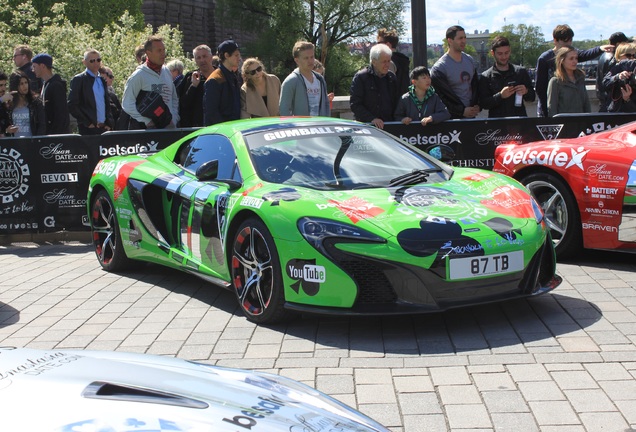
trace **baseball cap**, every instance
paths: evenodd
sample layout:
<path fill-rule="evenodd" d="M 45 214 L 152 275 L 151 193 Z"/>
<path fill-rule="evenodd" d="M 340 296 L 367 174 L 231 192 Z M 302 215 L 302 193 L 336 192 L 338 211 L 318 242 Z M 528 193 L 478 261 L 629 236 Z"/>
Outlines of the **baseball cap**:
<path fill-rule="evenodd" d="M 634 40 L 632 38 L 628 38 L 623 32 L 615 32 L 609 37 L 609 41 L 611 45 L 616 45 L 620 43 L 631 42 Z"/>
<path fill-rule="evenodd" d="M 42 53 L 37 55 L 32 58 L 32 63 L 42 64 L 48 67 L 49 68 L 53 68 L 53 61 L 52 57 L 48 54 L 46 53 Z"/>
<path fill-rule="evenodd" d="M 222 59 L 224 58 L 224 54 L 226 53 L 231 54 L 237 50 L 239 49 L 239 47 L 237 43 L 232 40 L 226 40 L 221 43 L 218 47 L 218 56 Z"/>

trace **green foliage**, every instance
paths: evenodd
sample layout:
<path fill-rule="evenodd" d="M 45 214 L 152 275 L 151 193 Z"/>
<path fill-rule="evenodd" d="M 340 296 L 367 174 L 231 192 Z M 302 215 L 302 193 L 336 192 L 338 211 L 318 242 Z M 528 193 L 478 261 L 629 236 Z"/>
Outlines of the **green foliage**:
<path fill-rule="evenodd" d="M 136 18 L 126 11 L 114 22 L 105 26 L 102 30 L 96 30 L 88 24 L 78 24 L 71 22 L 65 13 L 64 4 L 56 4 L 51 9 L 51 14 L 41 19 L 29 2 L 25 2 L 20 9 L 19 16 L 14 18 L 13 22 L 33 23 L 37 24 L 37 32 L 27 35 L 17 32 L 10 26 L 5 23 L 0 23 L 0 70 L 10 73 L 15 67 L 12 60 L 13 48 L 19 44 L 28 44 L 35 54 L 45 52 L 53 56 L 55 72 L 68 81 L 86 68 L 82 65 L 83 53 L 90 48 L 98 50 L 101 54 L 104 64 L 113 70 L 115 77 L 113 85 L 117 94 L 122 95 L 126 79 L 133 72 L 137 65 L 134 54 L 135 48 L 153 34 L 152 28 L 148 26 L 138 29 Z M 157 33 L 163 37 L 166 48 L 167 58 L 180 58 L 187 69 L 194 69 L 194 62 L 186 57 L 181 47 L 182 34 L 178 29 L 165 25 L 158 29 Z"/>
<path fill-rule="evenodd" d="M 573 41 L 572 45 L 576 48 L 578 49 L 585 50 L 593 48 L 598 46 L 610 44 L 608 40 L 596 40 L 584 39 L 586 40 L 577 41 Z"/>
<path fill-rule="evenodd" d="M 360 0 L 353 2 L 349 0 L 218 0 L 218 10 L 223 10 L 227 17 L 241 17 L 239 26 L 245 31 L 251 31 L 255 28 L 259 29 L 259 40 L 246 46 L 242 50 L 243 57 L 257 55 L 267 65 L 269 70 L 283 79 L 296 67 L 292 55 L 293 44 L 298 40 L 307 40 L 317 45 L 316 57 L 324 63 L 327 70 L 327 81 L 330 88 L 336 87 L 338 94 L 348 94 L 349 85 L 344 88 L 340 81 L 352 76 L 359 68 L 359 62 L 356 58 L 350 59 L 338 45 L 356 40 L 374 40 L 378 29 L 383 27 L 396 28 L 400 33 L 404 27 L 402 13 L 406 0 Z M 336 51 L 332 57 L 330 50 Z M 341 75 L 336 75 L 336 71 L 341 71 Z"/>
<path fill-rule="evenodd" d="M 360 54 L 351 54 L 347 43 L 341 43 L 332 47 L 328 54 L 325 64 L 325 78 L 330 92 L 334 92 L 337 95 L 348 95 L 353 77 L 357 71 L 361 69 L 368 64 L 368 57 Z"/>
<path fill-rule="evenodd" d="M 64 15 L 73 23 L 86 24 L 97 30 L 101 30 L 109 24 L 116 21 L 127 10 L 135 22 L 134 29 L 142 30 L 144 21 L 141 9 L 143 0 L 72 0 L 64 4 Z M 22 15 L 31 19 L 44 20 L 59 1 L 53 0 L 5 0 L 5 6 L 0 11 L 0 17 L 4 23 L 8 21 L 14 32 L 20 32 L 30 35 L 37 34 L 37 26 L 29 29 L 19 21 L 15 21 L 15 12 L 25 8 L 36 13 L 27 12 Z"/>
<path fill-rule="evenodd" d="M 551 48 L 552 44 L 546 42 L 543 34 L 538 26 L 521 24 L 517 25 L 510 24 L 503 26 L 501 30 L 493 33 L 490 39 L 490 43 L 498 35 L 504 36 L 509 39 L 511 46 L 511 55 L 510 62 L 527 67 L 534 67 L 541 53 Z"/>

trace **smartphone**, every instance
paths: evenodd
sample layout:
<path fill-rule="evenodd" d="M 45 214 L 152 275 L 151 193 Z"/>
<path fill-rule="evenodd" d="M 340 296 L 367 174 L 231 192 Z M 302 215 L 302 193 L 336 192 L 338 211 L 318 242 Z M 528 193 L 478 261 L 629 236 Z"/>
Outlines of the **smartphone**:
<path fill-rule="evenodd" d="M 513 87 L 517 85 L 516 81 L 511 81 L 507 83 L 507 86 L 513 86 Z"/>

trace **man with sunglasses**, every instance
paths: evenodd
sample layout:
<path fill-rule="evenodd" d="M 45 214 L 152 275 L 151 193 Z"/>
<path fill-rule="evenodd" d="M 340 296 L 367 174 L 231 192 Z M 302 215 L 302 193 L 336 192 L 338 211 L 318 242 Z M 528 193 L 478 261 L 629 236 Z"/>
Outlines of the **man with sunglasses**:
<path fill-rule="evenodd" d="M 68 97 L 68 109 L 70 113 L 77 121 L 79 133 L 83 135 L 99 135 L 114 128 L 114 121 L 111 113 L 110 100 L 106 81 L 100 74 L 99 70 L 102 64 L 102 59 L 99 52 L 93 49 L 89 49 L 84 54 L 83 64 L 86 68 L 84 72 L 74 76 L 70 84 L 70 91 Z"/>
<path fill-rule="evenodd" d="M 66 96 L 67 96 L 67 86 L 66 81 L 61 78 L 59 74 L 53 74 L 53 60 L 50 54 L 45 53 L 41 53 L 32 58 L 32 68 L 35 76 L 43 81 L 41 95 L 41 99 L 45 109 L 46 121 L 46 135 L 61 134 L 70 134 L 70 122 Z"/>
<path fill-rule="evenodd" d="M 554 76 L 555 66 L 555 58 L 556 52 L 559 48 L 572 45 L 574 33 L 570 26 L 566 24 L 556 25 L 553 34 L 554 48 L 546 51 L 540 55 L 537 61 L 535 86 L 536 94 L 538 98 L 537 109 L 537 117 L 548 117 L 547 96 L 547 90 L 550 79 Z M 579 63 L 597 58 L 604 52 L 610 52 L 615 48 L 611 45 L 604 45 L 586 50 L 577 50 Z"/>
<path fill-rule="evenodd" d="M 13 62 L 18 69 L 26 74 L 29 78 L 31 91 L 32 91 L 38 94 L 41 92 L 42 84 L 41 80 L 36 77 L 32 69 L 32 62 L 33 52 L 28 45 L 19 45 L 14 48 L 13 57 Z"/>

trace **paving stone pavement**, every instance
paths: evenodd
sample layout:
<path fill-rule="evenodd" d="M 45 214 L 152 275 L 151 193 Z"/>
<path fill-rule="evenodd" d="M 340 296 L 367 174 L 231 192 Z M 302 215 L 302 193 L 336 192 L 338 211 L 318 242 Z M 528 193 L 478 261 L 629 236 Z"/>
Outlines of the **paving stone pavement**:
<path fill-rule="evenodd" d="M 565 280 L 553 293 L 544 296 L 427 315 L 395 317 L 327 317 L 305 316 L 280 326 L 255 326 L 241 316 L 232 293 L 180 272 L 145 264 L 129 274 L 110 274 L 101 270 L 90 247 L 78 241 L 52 244 L 18 243 L 0 246 L 0 344 L 47 349 L 59 348 L 127 351 L 172 356 L 214 364 L 274 372 L 309 384 L 364 412 L 396 432 L 443 431 L 636 431 L 636 263 L 633 256 L 608 252 L 584 252 L 573 262 L 559 263 L 558 272 Z"/>

